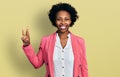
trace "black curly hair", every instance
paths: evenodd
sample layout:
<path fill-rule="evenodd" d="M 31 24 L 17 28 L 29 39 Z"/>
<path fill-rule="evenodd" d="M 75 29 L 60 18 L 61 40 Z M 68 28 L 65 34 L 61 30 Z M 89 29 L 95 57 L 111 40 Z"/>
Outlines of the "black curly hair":
<path fill-rule="evenodd" d="M 56 21 L 56 15 L 59 11 L 63 10 L 68 12 L 69 13 L 71 17 L 71 21 L 72 21 L 70 25 L 71 28 L 74 24 L 75 21 L 77 21 L 75 20 L 79 18 L 77 14 L 77 12 L 75 8 L 69 4 L 67 3 L 59 3 L 54 5 L 53 5 L 51 9 L 50 10 L 48 15 L 50 20 L 52 23 L 52 25 L 56 27 L 55 19 Z"/>

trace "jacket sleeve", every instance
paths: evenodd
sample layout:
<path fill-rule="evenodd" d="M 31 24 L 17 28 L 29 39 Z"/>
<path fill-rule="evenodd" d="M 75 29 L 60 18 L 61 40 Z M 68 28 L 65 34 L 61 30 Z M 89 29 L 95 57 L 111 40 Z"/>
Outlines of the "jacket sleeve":
<path fill-rule="evenodd" d="M 82 72 L 82 77 L 88 77 L 88 69 L 86 57 L 86 53 L 85 42 L 83 38 L 82 45 L 82 52 L 83 50 L 82 55 L 82 60 L 81 58 L 82 62 L 82 70 L 81 68 Z"/>
<path fill-rule="evenodd" d="M 31 44 L 29 46 L 23 47 L 22 45 L 23 51 L 24 49 L 25 54 L 30 62 L 34 67 L 36 69 L 43 65 L 44 61 L 43 55 L 44 57 L 43 52 L 43 46 L 42 41 L 41 41 L 38 53 L 37 54 L 35 53 L 33 48 Z"/>

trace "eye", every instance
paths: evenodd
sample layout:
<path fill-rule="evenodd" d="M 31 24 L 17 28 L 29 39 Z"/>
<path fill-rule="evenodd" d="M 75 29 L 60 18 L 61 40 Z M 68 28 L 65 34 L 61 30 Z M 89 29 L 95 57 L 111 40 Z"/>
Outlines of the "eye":
<path fill-rule="evenodd" d="M 65 20 L 70 20 L 70 18 L 66 18 Z"/>
<path fill-rule="evenodd" d="M 58 20 L 60 20 L 60 18 L 55 19 Z"/>
<path fill-rule="evenodd" d="M 56 18 L 57 21 L 60 21 L 62 19 L 60 18 Z"/>

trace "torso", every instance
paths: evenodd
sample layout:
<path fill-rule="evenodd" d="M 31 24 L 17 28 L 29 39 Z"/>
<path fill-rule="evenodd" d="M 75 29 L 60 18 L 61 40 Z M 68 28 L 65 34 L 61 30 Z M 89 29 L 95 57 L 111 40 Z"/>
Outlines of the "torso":
<path fill-rule="evenodd" d="M 66 46 L 68 38 L 64 39 L 60 39 L 60 41 L 63 49 L 65 46 Z"/>

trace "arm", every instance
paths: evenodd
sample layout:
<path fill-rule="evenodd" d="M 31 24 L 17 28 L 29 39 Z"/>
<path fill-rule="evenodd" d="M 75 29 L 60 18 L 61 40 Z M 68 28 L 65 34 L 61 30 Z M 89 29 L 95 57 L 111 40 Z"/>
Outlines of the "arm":
<path fill-rule="evenodd" d="M 25 47 L 23 45 L 23 49 L 27 57 L 31 63 L 36 69 L 43 65 L 44 62 L 43 57 L 43 51 L 42 46 L 41 44 L 39 50 L 37 54 L 35 54 L 34 50 L 31 44 Z"/>
<path fill-rule="evenodd" d="M 43 51 L 42 42 L 41 42 L 39 50 L 37 54 L 35 54 L 34 50 L 31 45 L 30 42 L 30 35 L 28 29 L 27 27 L 26 32 L 23 30 L 22 31 L 22 38 L 21 38 L 23 42 L 23 49 L 27 57 L 31 63 L 35 68 L 39 68 L 44 62 L 43 57 Z"/>

